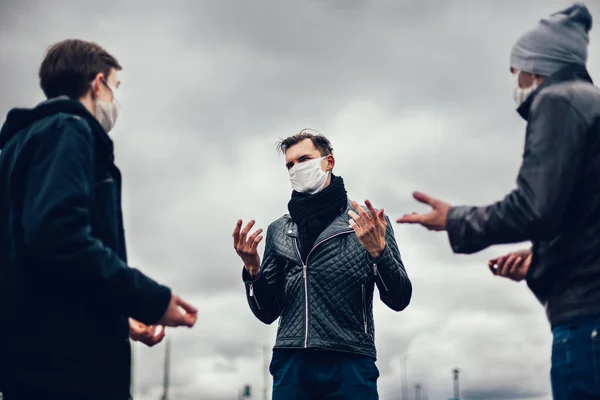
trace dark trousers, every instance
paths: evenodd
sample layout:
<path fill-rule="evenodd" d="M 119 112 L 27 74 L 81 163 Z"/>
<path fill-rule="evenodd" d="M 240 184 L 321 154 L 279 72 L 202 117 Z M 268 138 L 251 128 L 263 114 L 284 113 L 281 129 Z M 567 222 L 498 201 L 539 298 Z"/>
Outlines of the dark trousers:
<path fill-rule="evenodd" d="M 375 360 L 371 357 L 342 352 L 310 349 L 290 350 L 274 349 L 269 371 L 273 377 L 273 393 L 272 400 L 378 400 L 377 383 L 379 372 L 375 364 Z"/>
<path fill-rule="evenodd" d="M 553 396 L 554 400 L 585 400 L 600 399 L 600 315 L 592 317 L 584 318 L 557 326 L 553 328 L 553 340 L 551 376 Z"/>

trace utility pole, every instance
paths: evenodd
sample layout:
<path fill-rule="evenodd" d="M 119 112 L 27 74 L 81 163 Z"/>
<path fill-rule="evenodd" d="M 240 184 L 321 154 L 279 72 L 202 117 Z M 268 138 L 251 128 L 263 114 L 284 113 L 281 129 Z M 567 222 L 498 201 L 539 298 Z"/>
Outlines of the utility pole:
<path fill-rule="evenodd" d="M 460 370 L 458 368 L 454 368 L 452 371 L 453 375 L 454 391 L 454 398 L 455 400 L 459 400 L 459 374 Z"/>
<path fill-rule="evenodd" d="M 263 357 L 264 363 L 263 367 L 264 391 L 264 400 L 267 400 L 268 393 L 269 379 L 268 377 L 269 373 L 269 354 L 268 347 L 267 345 L 263 345 Z"/>
<path fill-rule="evenodd" d="M 421 385 L 417 383 L 415 386 L 415 400 L 422 400 L 421 395 Z"/>
<path fill-rule="evenodd" d="M 135 398 L 135 384 L 134 380 L 135 376 L 134 371 L 135 359 L 134 354 L 135 342 L 130 339 L 131 358 L 130 385 L 130 391 L 132 398 Z M 2 397 L 0 397 L 0 400 L 2 400 Z"/>
<path fill-rule="evenodd" d="M 163 389 L 163 394 L 161 400 L 168 400 L 169 379 L 170 371 L 170 338 L 168 338 L 166 342 L 165 354 L 164 363 Z"/>
<path fill-rule="evenodd" d="M 403 373 L 402 382 L 402 400 L 408 400 L 408 390 L 407 375 L 407 371 L 406 352 L 403 356 L 402 361 L 402 375 Z"/>

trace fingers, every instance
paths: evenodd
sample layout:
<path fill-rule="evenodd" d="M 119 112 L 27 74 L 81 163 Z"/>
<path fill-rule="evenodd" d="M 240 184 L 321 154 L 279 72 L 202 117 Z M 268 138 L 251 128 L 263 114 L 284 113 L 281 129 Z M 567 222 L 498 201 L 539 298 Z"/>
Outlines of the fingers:
<path fill-rule="evenodd" d="M 251 246 L 250 251 L 253 253 L 257 252 L 257 248 L 260 242 L 262 241 L 263 237 L 264 236 L 258 236 L 254 238 L 252 244 L 251 242 Z M 260 231 L 262 232 L 262 228 Z"/>
<path fill-rule="evenodd" d="M 358 221 L 360 225 L 361 222 L 364 224 L 371 222 L 371 216 L 361 207 L 357 204 L 356 203 L 357 207 L 355 207 L 362 220 L 362 221 Z M 373 215 L 374 217 L 374 214 L 370 214 Z"/>
<path fill-rule="evenodd" d="M 414 199 L 422 203 L 429 205 L 433 208 L 435 209 L 439 202 L 440 201 L 424 193 L 418 191 L 413 193 L 413 195 Z"/>
<path fill-rule="evenodd" d="M 195 325 L 197 318 L 197 313 L 188 313 L 184 315 L 183 316 L 183 325 L 191 328 L 192 327 Z"/>
<path fill-rule="evenodd" d="M 351 218 L 350 223 L 350 225 L 354 227 L 354 226 L 358 229 L 360 229 L 364 223 L 359 215 L 354 212 L 355 211 L 350 210 L 348 213 L 348 214 Z"/>
<path fill-rule="evenodd" d="M 501 268 L 500 267 L 499 275 L 507 277 L 511 277 L 511 270 L 513 270 L 515 266 L 516 263 L 518 267 L 522 260 L 522 258 L 514 254 L 511 254 L 506 260 L 503 264 Z"/>
<path fill-rule="evenodd" d="M 509 255 L 501 257 L 498 262 L 498 274 L 502 276 L 506 276 L 507 273 L 510 266 L 514 260 L 514 255 L 510 254 Z"/>
<path fill-rule="evenodd" d="M 153 332 L 153 341 L 156 343 L 160 343 L 166 335 L 166 330 L 163 326 L 159 325 L 157 326 L 155 326 L 155 328 Z M 157 335 L 156 331 L 159 330 L 158 334 Z"/>
<path fill-rule="evenodd" d="M 400 218 L 396 220 L 397 223 L 418 224 L 419 224 L 423 225 L 425 221 L 426 217 L 430 214 L 418 214 L 413 212 L 413 213 L 404 215 Z"/>
<path fill-rule="evenodd" d="M 190 313 L 197 313 L 197 309 L 195 307 L 181 299 L 182 298 L 177 297 L 177 301 L 176 302 L 177 306 L 181 307 L 185 312 Z"/>
<path fill-rule="evenodd" d="M 135 335 L 139 335 L 143 334 L 147 327 L 147 326 L 137 321 L 132 318 L 129 318 L 129 324 L 131 333 Z"/>
<path fill-rule="evenodd" d="M 249 250 L 253 251 L 257 248 L 258 244 L 262 238 L 262 236 L 258 236 L 263 232 L 263 229 L 258 229 L 249 237 L 247 242 L 246 245 L 247 245 Z"/>
<path fill-rule="evenodd" d="M 350 227 L 353 228 L 353 229 L 358 236 L 360 232 L 360 228 L 359 225 L 354 221 L 356 220 L 352 219 L 350 221 Z"/>
<path fill-rule="evenodd" d="M 369 212 L 369 214 L 371 218 L 375 218 L 378 217 L 378 213 L 375 209 L 370 201 L 369 199 L 365 200 L 365 204 Z"/>
<path fill-rule="evenodd" d="M 234 247 L 238 248 L 237 247 L 238 242 L 239 244 L 241 225 L 242 227 L 242 221 L 243 220 L 239 219 L 236 224 L 235 228 L 232 234 L 234 245 Z"/>
<path fill-rule="evenodd" d="M 181 298 L 177 297 L 176 302 L 177 306 L 181 308 L 185 313 L 179 312 L 177 316 L 177 321 L 178 325 L 181 325 L 189 327 L 193 327 L 196 321 L 197 315 L 197 309 L 190 304 L 182 300 Z"/>
<path fill-rule="evenodd" d="M 376 216 L 380 223 L 381 223 L 385 226 L 387 226 L 387 222 L 385 218 L 385 214 L 384 209 L 380 209 L 377 213 Z"/>
<path fill-rule="evenodd" d="M 490 270 L 493 275 L 497 275 L 498 273 L 497 268 L 495 262 L 494 264 L 491 260 L 488 262 L 488 266 Z"/>
<path fill-rule="evenodd" d="M 242 230 L 240 234 L 238 245 L 241 246 L 245 244 L 247 236 L 250 231 L 255 224 L 255 220 L 252 220 L 248 222 L 248 223 Z"/>
<path fill-rule="evenodd" d="M 509 268 L 508 272 L 509 276 L 514 276 L 519 268 L 523 265 L 523 258 L 520 256 L 518 256 L 511 266 Z"/>

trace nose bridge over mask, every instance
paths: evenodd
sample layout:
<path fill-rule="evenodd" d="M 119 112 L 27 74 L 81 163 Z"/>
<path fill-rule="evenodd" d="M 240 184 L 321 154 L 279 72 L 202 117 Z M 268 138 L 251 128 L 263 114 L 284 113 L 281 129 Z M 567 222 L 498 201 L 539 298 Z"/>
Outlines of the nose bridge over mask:
<path fill-rule="evenodd" d="M 313 194 L 323 189 L 327 180 L 328 172 L 323 171 L 321 167 L 321 162 L 325 157 L 309 160 L 297 164 L 290 168 L 289 173 L 290 181 L 294 190 L 301 193 L 305 192 Z"/>

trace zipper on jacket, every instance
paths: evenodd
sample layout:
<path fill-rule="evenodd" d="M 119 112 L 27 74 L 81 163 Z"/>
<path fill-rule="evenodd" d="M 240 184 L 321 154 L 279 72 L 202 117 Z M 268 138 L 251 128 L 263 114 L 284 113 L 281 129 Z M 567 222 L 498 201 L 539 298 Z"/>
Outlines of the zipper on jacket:
<path fill-rule="evenodd" d="M 350 230 L 348 231 L 342 231 L 323 239 L 314 245 L 308 254 L 306 258 L 306 262 L 303 261 L 299 249 L 298 243 L 298 239 L 295 240 L 296 250 L 298 254 L 300 260 L 303 266 L 303 274 L 305 294 L 305 329 L 304 348 L 308 348 L 308 339 L 309 317 L 308 303 L 307 266 L 309 257 L 316 248 L 321 244 L 331 239 L 341 235 L 351 233 L 355 230 Z"/>
<path fill-rule="evenodd" d="M 376 263 L 373 263 L 373 267 L 374 275 L 375 277 L 379 276 L 381 282 L 386 292 L 389 291 L 386 284 L 381 276 L 378 271 L 378 267 Z"/>
<path fill-rule="evenodd" d="M 253 297 L 256 304 L 259 310 L 263 310 L 262 309 L 259 303 L 257 298 L 254 293 L 253 283 L 251 283 L 249 287 L 249 297 Z"/>
<path fill-rule="evenodd" d="M 364 332 L 367 333 L 367 324 L 366 305 L 366 297 L 365 288 L 364 284 L 361 285 L 362 293 L 362 306 L 363 316 L 364 328 Z"/>

